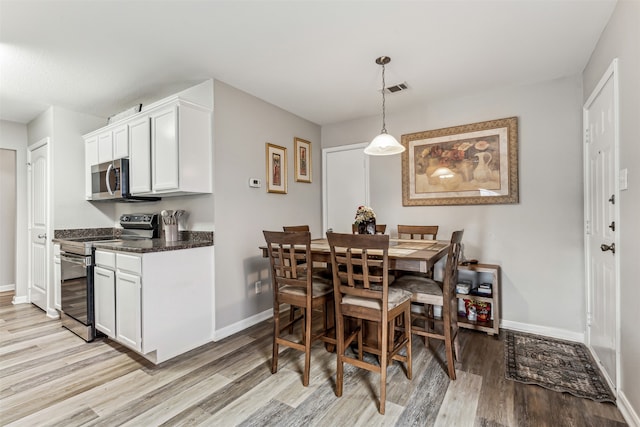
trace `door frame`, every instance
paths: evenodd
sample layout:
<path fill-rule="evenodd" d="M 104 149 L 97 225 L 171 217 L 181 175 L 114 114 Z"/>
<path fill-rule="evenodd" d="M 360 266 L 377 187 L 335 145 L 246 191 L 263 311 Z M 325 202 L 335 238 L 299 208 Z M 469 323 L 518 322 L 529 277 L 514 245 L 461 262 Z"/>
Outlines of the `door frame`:
<path fill-rule="evenodd" d="M 328 212 L 327 203 L 328 197 L 327 154 L 344 151 L 359 150 L 363 150 L 368 146 L 368 142 L 325 148 L 322 149 L 322 224 L 323 228 L 322 235 L 326 233 L 328 226 Z M 369 180 L 370 174 L 370 165 L 369 156 L 365 155 L 364 158 L 364 165 L 365 173 L 367 178 L 365 182 L 365 204 L 369 206 L 370 198 L 370 184 Z"/>
<path fill-rule="evenodd" d="M 55 309 L 52 302 L 51 271 L 52 273 L 52 245 L 51 240 L 53 236 L 51 205 L 52 172 L 51 167 L 51 141 L 49 137 L 46 137 L 27 147 L 27 213 L 28 217 L 27 226 L 28 245 L 27 286 L 27 302 L 32 303 L 31 293 L 32 289 L 32 265 L 33 261 L 31 248 L 32 234 L 32 178 L 33 180 L 31 166 L 32 152 L 45 146 L 47 149 L 47 159 L 46 163 L 47 173 L 45 190 L 47 195 L 47 201 L 45 209 L 46 221 L 47 223 L 45 228 L 46 232 L 45 244 L 46 264 L 45 268 L 46 286 L 46 313 L 48 317 L 55 318 L 59 318 L 59 314 Z"/>
<path fill-rule="evenodd" d="M 591 203 L 589 167 L 589 136 L 588 129 L 589 109 L 600 93 L 607 82 L 612 78 L 615 117 L 614 118 L 614 139 L 613 143 L 614 163 L 614 195 L 616 201 L 613 205 L 616 230 L 614 237 L 614 242 L 617 250 L 620 250 L 619 239 L 623 226 L 620 221 L 619 195 L 620 191 L 619 184 L 619 142 L 620 128 L 618 59 L 615 57 L 583 106 L 583 150 L 584 202 L 584 228 L 585 238 L 584 242 L 586 303 L 586 327 L 585 342 L 594 357 L 610 386 L 613 386 L 610 379 L 601 365 L 591 345 L 591 312 L 593 279 L 590 273 L 590 242 L 589 215 Z M 616 278 L 614 287 L 615 293 L 615 372 L 615 394 L 618 395 L 621 380 L 620 371 L 620 341 L 621 335 L 620 326 L 621 322 L 620 315 L 620 257 L 617 253 L 614 260 Z"/>

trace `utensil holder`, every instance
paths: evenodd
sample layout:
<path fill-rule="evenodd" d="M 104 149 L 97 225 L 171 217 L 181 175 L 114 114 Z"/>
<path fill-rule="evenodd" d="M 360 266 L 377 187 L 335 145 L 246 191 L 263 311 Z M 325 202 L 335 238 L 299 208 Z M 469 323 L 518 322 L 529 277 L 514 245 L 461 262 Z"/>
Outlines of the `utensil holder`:
<path fill-rule="evenodd" d="M 167 242 L 171 242 L 178 241 L 178 228 L 177 224 L 169 224 L 171 225 L 166 225 L 164 226 L 165 236 L 165 241 Z"/>

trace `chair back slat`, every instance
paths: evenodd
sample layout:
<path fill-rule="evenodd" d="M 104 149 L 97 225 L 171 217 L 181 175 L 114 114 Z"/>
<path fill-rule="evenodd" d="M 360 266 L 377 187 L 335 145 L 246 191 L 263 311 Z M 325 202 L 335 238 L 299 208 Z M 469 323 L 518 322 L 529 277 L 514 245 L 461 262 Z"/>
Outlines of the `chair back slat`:
<path fill-rule="evenodd" d="M 439 226 L 433 226 L 411 225 L 398 225 L 398 238 L 420 239 L 425 240 L 429 235 L 429 240 L 437 240 L 437 235 Z"/>
<path fill-rule="evenodd" d="M 310 231 L 310 229 L 308 225 L 299 225 L 295 226 L 283 226 L 283 231 Z"/>
<path fill-rule="evenodd" d="M 334 276 L 334 292 L 342 294 L 382 300 L 386 304 L 388 297 L 388 258 L 389 236 L 381 234 L 370 235 L 327 233 L 331 253 L 332 269 Z"/>
<path fill-rule="evenodd" d="M 274 286 L 274 292 L 277 293 L 279 288 L 283 286 L 292 286 L 302 288 L 310 287 L 312 271 L 307 260 L 311 260 L 311 255 L 310 242 L 311 240 L 309 231 L 288 231 L 284 232 L 268 231 L 263 231 L 267 246 Z"/>

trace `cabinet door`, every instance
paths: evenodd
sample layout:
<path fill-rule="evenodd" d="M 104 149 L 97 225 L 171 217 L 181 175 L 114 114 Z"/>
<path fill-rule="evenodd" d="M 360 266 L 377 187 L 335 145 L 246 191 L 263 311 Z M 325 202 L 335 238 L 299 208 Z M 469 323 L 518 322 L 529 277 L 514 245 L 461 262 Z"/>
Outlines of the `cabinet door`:
<path fill-rule="evenodd" d="M 171 190 L 177 190 L 179 187 L 179 145 L 177 130 L 177 118 L 178 106 L 172 106 L 161 110 L 151 115 L 151 134 L 153 163 L 152 178 L 152 186 L 154 192 L 161 192 Z"/>
<path fill-rule="evenodd" d="M 117 159 L 124 158 L 129 156 L 129 142 L 128 127 L 126 124 L 113 129 L 113 159 Z"/>
<path fill-rule="evenodd" d="M 98 163 L 101 163 L 113 160 L 113 134 L 111 130 L 106 132 L 98 135 Z"/>
<path fill-rule="evenodd" d="M 91 167 L 96 164 L 98 164 L 98 150 L 97 137 L 94 136 L 85 140 L 85 196 L 87 200 L 91 200 L 92 196 L 92 184 Z"/>
<path fill-rule="evenodd" d="M 140 352 L 142 339 L 141 334 L 141 283 L 140 276 L 136 276 L 118 271 L 116 274 L 116 338 L 120 343 Z"/>
<path fill-rule="evenodd" d="M 151 146 L 149 118 L 145 116 L 129 123 L 130 159 L 130 192 L 133 194 L 148 193 L 151 191 Z"/>
<path fill-rule="evenodd" d="M 96 329 L 104 333 L 110 338 L 114 338 L 116 334 L 116 329 L 115 312 L 116 307 L 115 294 L 115 278 L 114 271 L 99 267 L 95 267 L 94 272 L 94 293 L 95 315 L 95 323 Z"/>

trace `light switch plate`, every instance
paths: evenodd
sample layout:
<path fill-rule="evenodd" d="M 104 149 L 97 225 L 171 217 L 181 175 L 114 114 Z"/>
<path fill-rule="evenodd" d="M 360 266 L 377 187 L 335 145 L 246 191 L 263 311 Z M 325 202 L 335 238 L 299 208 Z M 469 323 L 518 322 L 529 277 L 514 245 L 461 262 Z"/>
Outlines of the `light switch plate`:
<path fill-rule="evenodd" d="M 622 190 L 627 190 L 628 188 L 628 171 L 625 167 L 625 169 L 620 170 L 619 177 L 619 189 Z"/>
<path fill-rule="evenodd" d="M 261 186 L 261 179 L 257 178 L 250 178 L 249 181 L 249 186 L 253 188 L 260 188 Z"/>

